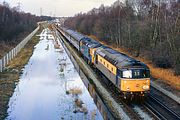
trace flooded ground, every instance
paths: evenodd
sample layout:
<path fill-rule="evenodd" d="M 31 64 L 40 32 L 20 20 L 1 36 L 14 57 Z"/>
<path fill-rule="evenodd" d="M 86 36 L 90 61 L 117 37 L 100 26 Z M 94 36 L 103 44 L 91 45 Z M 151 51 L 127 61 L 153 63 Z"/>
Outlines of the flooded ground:
<path fill-rule="evenodd" d="M 40 42 L 36 46 L 33 54 L 28 63 L 25 67 L 19 81 L 17 84 L 15 91 L 13 95 L 10 99 L 7 120 L 59 120 L 63 119 L 68 120 L 91 120 L 93 119 L 98 120 L 102 120 L 102 117 L 96 106 L 93 101 L 93 100 L 88 92 L 72 63 L 68 57 L 64 49 L 55 42 L 53 37 L 49 34 L 47 29 L 41 33 L 40 38 Z"/>

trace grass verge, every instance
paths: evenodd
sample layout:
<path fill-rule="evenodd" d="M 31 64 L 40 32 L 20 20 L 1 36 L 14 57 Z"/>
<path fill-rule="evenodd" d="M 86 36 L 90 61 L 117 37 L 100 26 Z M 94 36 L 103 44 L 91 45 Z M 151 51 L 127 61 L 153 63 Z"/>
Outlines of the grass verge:
<path fill-rule="evenodd" d="M 22 68 L 26 65 L 32 55 L 34 47 L 39 41 L 39 37 L 37 36 L 36 35 L 40 33 L 42 31 L 43 27 L 41 26 L 39 30 L 31 39 L 25 46 L 18 54 L 9 64 L 7 67 L 7 69 L 1 73 L 0 74 L 0 120 L 2 120 L 6 118 L 7 116 L 7 112 L 9 99 L 12 95 L 16 86 L 17 81 L 18 83 L 19 76 L 20 76 L 22 72 Z"/>

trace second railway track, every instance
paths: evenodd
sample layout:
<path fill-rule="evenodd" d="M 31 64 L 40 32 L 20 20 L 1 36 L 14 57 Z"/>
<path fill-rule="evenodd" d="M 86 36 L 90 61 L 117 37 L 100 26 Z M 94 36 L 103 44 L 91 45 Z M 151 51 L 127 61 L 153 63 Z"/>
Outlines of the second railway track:
<path fill-rule="evenodd" d="M 162 103 L 160 102 L 162 101 L 158 100 L 155 96 L 150 95 L 149 100 L 145 101 L 144 104 L 151 112 L 153 112 L 154 115 L 157 116 L 158 119 L 165 120 L 180 120 L 180 116 L 172 110 Z"/>

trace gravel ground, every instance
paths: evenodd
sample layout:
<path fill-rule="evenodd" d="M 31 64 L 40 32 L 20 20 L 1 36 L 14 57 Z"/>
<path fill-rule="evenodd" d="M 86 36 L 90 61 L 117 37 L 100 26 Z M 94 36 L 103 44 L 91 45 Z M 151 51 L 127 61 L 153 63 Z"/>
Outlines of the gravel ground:
<path fill-rule="evenodd" d="M 163 80 L 154 80 L 156 81 L 151 81 L 151 85 L 157 89 L 157 90 L 161 91 L 161 92 L 169 97 L 175 101 L 180 104 L 180 92 L 177 90 L 173 88 L 169 85 L 166 84 L 161 81 Z"/>
<path fill-rule="evenodd" d="M 143 110 L 140 106 L 136 105 L 134 105 L 133 108 L 140 116 L 143 120 L 153 120 L 153 119 L 149 114 L 144 111 Z"/>

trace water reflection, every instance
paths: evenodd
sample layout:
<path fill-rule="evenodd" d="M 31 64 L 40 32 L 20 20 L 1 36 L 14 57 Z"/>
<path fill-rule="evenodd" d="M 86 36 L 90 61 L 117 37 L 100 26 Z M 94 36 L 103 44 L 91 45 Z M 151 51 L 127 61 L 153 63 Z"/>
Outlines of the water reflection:
<path fill-rule="evenodd" d="M 18 84 L 15 89 L 13 96 L 10 99 L 9 104 L 8 115 L 7 120 L 58 120 L 62 119 L 69 120 L 71 119 L 76 120 L 92 120 L 90 119 L 102 120 L 102 117 L 91 97 L 78 74 L 69 58 L 61 45 L 57 48 L 55 46 L 56 41 L 53 41 L 53 36 L 49 33 L 47 29 L 42 31 L 41 37 L 41 41 L 37 44 L 36 48 L 33 53 L 33 54 L 28 63 L 25 67 L 21 76 Z"/>
<path fill-rule="evenodd" d="M 84 84 L 88 90 L 96 105 L 98 109 L 101 113 L 102 116 L 104 120 L 113 120 L 118 119 L 114 117 L 111 110 L 110 112 L 109 110 L 104 103 L 100 96 L 96 91 L 95 86 L 94 87 L 93 83 L 89 82 L 88 78 L 86 76 L 83 71 L 82 71 L 72 55 L 70 53 L 64 44 L 62 42 L 62 44 L 65 49 L 65 50 L 70 57 L 71 60 L 74 65 L 76 70 L 77 70 Z M 97 114 L 95 113 L 94 113 L 95 116 Z M 93 112 L 91 113 L 93 114 Z"/>

